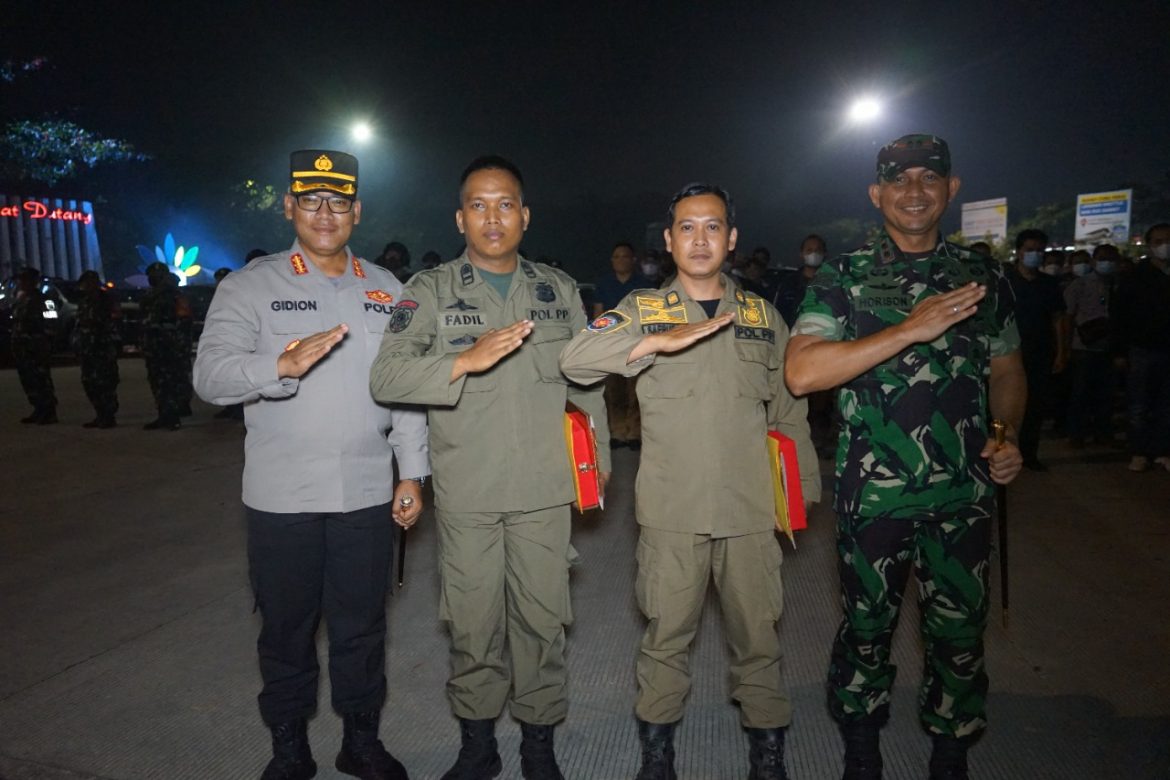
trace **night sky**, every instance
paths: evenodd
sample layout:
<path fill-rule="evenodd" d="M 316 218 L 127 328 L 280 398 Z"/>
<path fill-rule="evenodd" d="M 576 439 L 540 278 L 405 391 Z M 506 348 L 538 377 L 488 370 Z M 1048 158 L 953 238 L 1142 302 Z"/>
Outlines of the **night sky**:
<path fill-rule="evenodd" d="M 365 217 L 352 242 L 357 252 L 372 257 L 392 238 L 406 242 L 416 260 L 432 247 L 448 258 L 462 245 L 453 223 L 459 173 L 474 156 L 494 151 L 514 159 L 524 171 L 533 219 L 524 247 L 531 256 L 552 255 L 585 280 L 604 267 L 615 240 L 646 244 L 647 223 L 660 221 L 669 195 L 689 180 L 709 180 L 729 188 L 738 203 L 741 250 L 767 244 L 778 262 L 793 263 L 798 242 L 809 230 L 832 230 L 835 220 L 876 218 L 865 194 L 878 145 L 905 132 L 932 131 L 949 140 L 963 202 L 1007 195 L 1011 222 L 1042 204 L 1137 182 L 1156 184 L 1170 171 L 1170 19 L 1165 2 L 1093 3 L 685 3 L 573 4 L 561 12 L 536 3 L 153 3 L 133 12 L 129 3 L 8 4 L 0 30 L 0 61 L 46 56 L 48 69 L 0 89 L 0 119 L 53 115 L 128 141 L 154 158 L 31 194 L 98 194 L 105 198 L 98 215 L 153 231 L 140 240 L 156 244 L 174 224 L 199 234 L 210 264 L 234 264 L 252 246 L 282 249 L 292 234 L 274 221 L 246 239 L 224 225 L 232 185 L 249 178 L 285 187 L 289 150 L 317 146 L 348 149 L 359 156 Z M 885 115 L 871 126 L 847 127 L 842 117 L 853 97 L 870 91 L 885 97 Z M 363 148 L 348 140 L 348 125 L 360 117 L 374 124 L 376 137 Z M 103 234 L 104 253 L 125 252 L 125 234 Z M 943 227 L 957 230 L 959 207 L 954 204 Z"/>

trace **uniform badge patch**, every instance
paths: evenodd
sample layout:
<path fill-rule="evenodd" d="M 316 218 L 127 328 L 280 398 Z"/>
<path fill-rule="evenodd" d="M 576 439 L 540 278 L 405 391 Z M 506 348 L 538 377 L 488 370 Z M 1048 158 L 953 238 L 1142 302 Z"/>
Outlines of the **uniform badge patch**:
<path fill-rule="evenodd" d="M 552 302 L 556 300 L 556 294 L 552 286 L 545 282 L 539 282 L 534 287 L 534 295 L 538 301 L 546 303 Z"/>
<path fill-rule="evenodd" d="M 474 276 L 471 264 L 469 263 L 464 263 L 460 270 L 460 276 L 462 284 L 465 286 L 471 285 L 474 281 Z"/>
<path fill-rule="evenodd" d="M 644 325 L 648 324 L 663 323 L 674 325 L 684 324 L 688 322 L 685 306 L 678 304 L 671 306 L 661 298 L 646 296 L 636 296 L 636 302 L 638 306 L 640 323 Z"/>
<path fill-rule="evenodd" d="M 373 290 L 371 291 L 366 291 L 367 298 L 378 303 L 387 304 L 392 304 L 394 299 L 392 295 L 382 290 Z"/>
<path fill-rule="evenodd" d="M 749 299 L 745 297 L 738 309 L 739 317 L 742 324 L 753 327 L 768 327 L 767 319 L 762 300 L 757 298 L 751 298 Z M 737 293 L 737 297 L 741 294 Z"/>
<path fill-rule="evenodd" d="M 294 273 L 297 275 L 304 275 L 309 273 L 308 268 L 302 256 L 298 253 L 295 253 L 290 256 L 290 263 Z"/>
<path fill-rule="evenodd" d="M 406 329 L 412 320 L 414 312 L 418 307 L 418 303 L 412 300 L 402 300 L 396 305 L 392 311 L 386 328 L 393 333 L 400 333 Z"/>
<path fill-rule="evenodd" d="M 352 257 L 352 263 L 353 271 L 355 276 L 363 279 L 367 277 L 362 266 L 357 257 Z"/>
<path fill-rule="evenodd" d="M 630 320 L 626 315 L 614 310 L 610 310 L 597 317 L 587 326 L 587 330 L 594 333 L 603 333 L 615 331 L 629 324 Z"/>
<path fill-rule="evenodd" d="M 746 303 L 746 297 L 742 290 L 737 289 L 735 292 L 735 299 L 738 303 L 742 305 Z"/>
<path fill-rule="evenodd" d="M 449 340 L 449 344 L 455 346 L 468 346 L 473 344 L 477 341 L 476 337 L 466 334 L 457 338 Z"/>
<path fill-rule="evenodd" d="M 665 298 L 666 305 L 671 307 L 680 305 L 681 301 L 679 294 L 675 291 L 670 291 Z"/>
<path fill-rule="evenodd" d="M 479 308 L 469 303 L 462 299 L 457 299 L 455 302 L 445 307 L 444 309 L 464 311 L 475 311 Z"/>
<path fill-rule="evenodd" d="M 295 348 L 301 343 L 301 339 L 296 339 L 287 344 L 283 351 L 286 352 L 290 351 Z"/>

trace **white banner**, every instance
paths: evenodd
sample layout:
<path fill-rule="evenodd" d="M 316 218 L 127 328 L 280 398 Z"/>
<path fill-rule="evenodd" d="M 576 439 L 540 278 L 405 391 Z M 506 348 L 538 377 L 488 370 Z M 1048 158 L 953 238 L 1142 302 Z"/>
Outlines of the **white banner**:
<path fill-rule="evenodd" d="M 1007 234 L 1007 198 L 1003 197 L 962 204 L 961 228 L 964 238 L 971 242 L 982 240 L 996 243 L 1005 239 Z"/>
<path fill-rule="evenodd" d="M 1100 193 L 1080 194 L 1077 199 L 1076 221 L 1074 237 L 1076 246 L 1082 248 L 1092 247 L 1105 243 L 1120 245 L 1127 243 L 1131 224 L 1132 204 L 1132 189 L 1127 189 Z"/>

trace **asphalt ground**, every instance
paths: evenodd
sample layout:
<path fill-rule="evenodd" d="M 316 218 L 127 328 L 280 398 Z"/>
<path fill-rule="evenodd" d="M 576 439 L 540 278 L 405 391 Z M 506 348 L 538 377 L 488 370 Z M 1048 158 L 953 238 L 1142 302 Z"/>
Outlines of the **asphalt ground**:
<path fill-rule="evenodd" d="M 141 360 L 124 359 L 118 429 L 82 430 L 91 415 L 74 365 L 54 368 L 61 423 L 44 427 L 18 424 L 28 410 L 13 370 L 0 370 L 0 779 L 258 778 L 268 756 L 269 739 L 255 708 L 259 682 L 254 646 L 258 625 L 247 580 L 240 484 L 243 425 L 211 418 L 215 409 L 200 403 L 179 432 L 144 432 L 140 426 L 154 417 Z M 1127 472 L 1125 452 L 1105 447 L 1071 451 L 1061 442 L 1045 440 L 1041 453 L 1051 472 L 1025 473 L 1009 490 L 1012 611 L 1006 628 L 1000 619 L 997 559 L 993 618 L 987 632 L 990 729 L 971 754 L 972 776 L 980 780 L 1034 778 L 1170 778 L 1170 577 L 1170 472 Z M 633 598 L 635 526 L 631 492 L 639 455 L 618 449 L 607 510 L 574 519 L 574 544 L 583 558 L 573 572 L 574 623 L 569 633 L 570 714 L 555 734 L 562 768 L 569 778 L 631 778 L 640 759 L 633 713 L 633 660 L 643 624 Z M 390 599 L 389 692 L 380 735 L 416 778 L 438 778 L 454 759 L 459 737 L 442 692 L 448 666 L 446 636 L 437 618 L 435 534 L 428 514 L 410 536 L 405 587 Z M 795 549 L 784 547 L 785 614 L 780 627 L 795 718 L 788 736 L 788 765 L 793 778 L 839 778 L 842 745 L 826 710 L 823 683 L 831 641 L 838 619 L 831 511 L 817 506 Z M 692 660 L 694 687 L 676 740 L 680 778 L 745 778 L 747 743 L 728 695 L 726 659 L 716 602 L 709 601 Z M 887 779 L 925 778 L 929 744 L 914 715 L 921 660 L 915 608 L 908 603 L 893 649 L 899 666 L 891 724 L 882 732 Z M 318 714 L 309 725 L 320 778 L 343 777 L 331 767 L 342 733 L 323 674 Z M 519 778 L 519 727 L 505 715 L 498 725 L 505 778 Z"/>

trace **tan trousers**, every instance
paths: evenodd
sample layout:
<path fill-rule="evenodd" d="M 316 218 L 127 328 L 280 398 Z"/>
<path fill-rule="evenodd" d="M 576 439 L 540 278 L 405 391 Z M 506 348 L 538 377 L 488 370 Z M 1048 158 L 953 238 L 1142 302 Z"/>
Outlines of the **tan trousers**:
<path fill-rule="evenodd" d="M 709 580 L 714 579 L 730 654 L 731 696 L 740 704 L 742 725 L 754 728 L 786 727 L 791 719 L 791 704 L 781 681 L 781 654 L 776 624 L 782 611 L 781 549 L 773 531 L 721 538 L 642 527 L 637 551 L 638 575 L 636 588 L 639 605 L 648 620 L 636 666 L 638 689 L 636 712 L 639 719 L 653 723 L 674 723 L 681 718 L 690 688 L 689 653 L 702 613 Z"/>
<path fill-rule="evenodd" d="M 509 711 L 517 720 L 538 725 L 552 725 L 564 719 L 567 710 L 564 626 L 572 622 L 569 597 L 570 513 L 568 505 L 524 513 L 449 513 L 436 509 L 439 533 L 440 617 L 448 625 L 451 639 L 451 674 L 446 689 L 453 713 L 463 719 L 496 719 L 511 696 Z M 505 644 L 508 649 L 509 662 L 505 662 Z"/>

